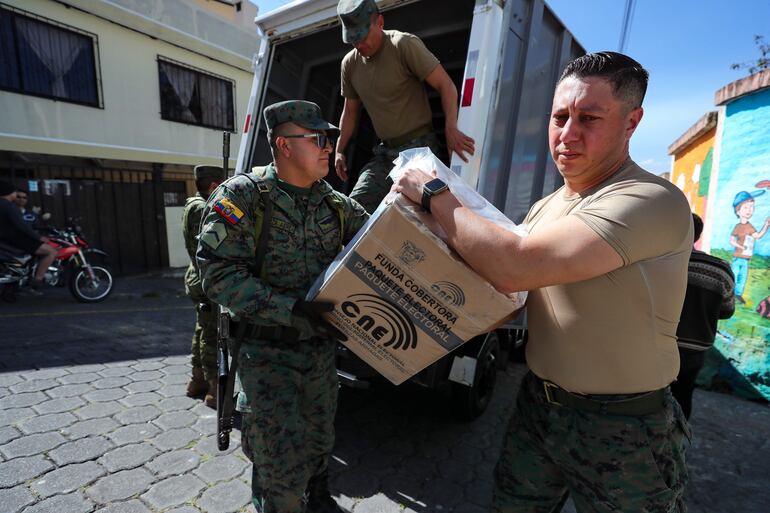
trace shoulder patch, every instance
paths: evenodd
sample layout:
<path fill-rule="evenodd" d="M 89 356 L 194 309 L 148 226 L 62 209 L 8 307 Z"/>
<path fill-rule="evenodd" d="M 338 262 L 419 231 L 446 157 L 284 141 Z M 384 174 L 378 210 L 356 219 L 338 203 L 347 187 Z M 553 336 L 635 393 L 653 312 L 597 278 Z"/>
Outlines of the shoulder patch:
<path fill-rule="evenodd" d="M 318 222 L 319 227 L 324 234 L 328 233 L 337 227 L 338 223 L 337 217 L 333 214 L 332 214 L 325 217 Z"/>
<path fill-rule="evenodd" d="M 226 198 L 221 198 L 215 202 L 213 208 L 217 213 L 231 224 L 235 225 L 239 223 L 243 216 L 243 212 L 229 200 Z"/>
<path fill-rule="evenodd" d="M 200 242 L 201 242 L 215 251 L 219 246 L 227 237 L 227 230 L 223 223 L 219 222 L 213 222 L 215 223 L 210 223 L 204 227 L 199 237 Z"/>

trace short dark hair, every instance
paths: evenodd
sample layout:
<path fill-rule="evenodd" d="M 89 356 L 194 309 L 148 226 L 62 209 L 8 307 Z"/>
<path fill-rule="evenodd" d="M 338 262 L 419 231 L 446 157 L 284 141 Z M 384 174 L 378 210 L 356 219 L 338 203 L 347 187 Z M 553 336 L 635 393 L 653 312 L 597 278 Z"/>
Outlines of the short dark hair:
<path fill-rule="evenodd" d="M 280 136 L 287 135 L 290 131 L 289 126 L 292 122 L 286 122 L 278 125 L 268 132 L 268 137 L 271 148 L 276 148 L 276 139 Z"/>
<path fill-rule="evenodd" d="M 17 188 L 16 191 L 18 193 L 23 193 L 29 195 L 29 192 L 26 190 L 22 188 Z"/>
<path fill-rule="evenodd" d="M 612 86 L 615 97 L 629 105 L 631 109 L 641 107 L 647 88 L 649 73 L 635 60 L 621 53 L 606 51 L 583 55 L 573 60 L 567 64 L 558 81 L 557 85 L 569 77 L 581 78 L 596 77 L 607 80 Z"/>
<path fill-rule="evenodd" d="M 218 184 L 222 182 L 222 180 L 209 176 L 205 177 L 199 178 L 195 180 L 197 192 L 205 199 L 209 196 L 208 190 L 209 186 L 213 183 Z"/>
<path fill-rule="evenodd" d="M 692 213 L 692 217 L 694 229 L 694 233 L 693 242 L 694 243 L 698 241 L 703 231 L 704 225 L 702 218 L 696 213 Z"/>

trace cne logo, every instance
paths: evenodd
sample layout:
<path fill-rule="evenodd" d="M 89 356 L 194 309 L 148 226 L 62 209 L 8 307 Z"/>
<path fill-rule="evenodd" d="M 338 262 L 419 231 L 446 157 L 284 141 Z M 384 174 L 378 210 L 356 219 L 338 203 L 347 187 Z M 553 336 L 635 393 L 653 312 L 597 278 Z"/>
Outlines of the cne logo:
<path fill-rule="evenodd" d="M 355 294 L 350 296 L 341 304 L 340 309 L 344 315 L 357 329 L 366 333 L 385 347 L 405 350 L 417 348 L 417 333 L 413 323 L 398 306 L 377 296 L 369 294 Z"/>
<path fill-rule="evenodd" d="M 425 260 L 425 252 L 416 246 L 415 244 L 408 240 L 405 240 L 400 251 L 398 257 L 405 264 L 412 266 Z"/>
<path fill-rule="evenodd" d="M 457 284 L 447 281 L 438 281 L 431 285 L 431 289 L 436 297 L 445 301 L 455 306 L 462 307 L 465 303 L 466 299 L 463 291 Z"/>

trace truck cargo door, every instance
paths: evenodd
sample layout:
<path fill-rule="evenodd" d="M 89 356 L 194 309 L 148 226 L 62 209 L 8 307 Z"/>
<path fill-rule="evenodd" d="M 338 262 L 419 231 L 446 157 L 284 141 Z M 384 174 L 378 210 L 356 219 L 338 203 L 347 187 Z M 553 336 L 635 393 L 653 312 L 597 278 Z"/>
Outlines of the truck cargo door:
<path fill-rule="evenodd" d="M 502 55 L 501 51 L 504 11 L 499 0 L 478 0 L 475 5 L 463 80 L 460 89 L 460 104 L 458 118 L 458 129 L 475 139 L 475 155 L 470 158 L 468 163 L 463 162 L 457 154 L 452 155 L 450 168 L 475 189 L 478 182 L 484 144 L 490 111 L 495 96 Z"/>
<path fill-rule="evenodd" d="M 268 38 L 260 29 L 260 46 L 255 60 L 253 80 L 247 108 L 244 118 L 244 125 L 236 164 L 235 175 L 248 172 L 255 147 L 255 140 L 261 120 L 260 112 L 265 90 L 263 86 L 267 72 L 271 45 Z"/>

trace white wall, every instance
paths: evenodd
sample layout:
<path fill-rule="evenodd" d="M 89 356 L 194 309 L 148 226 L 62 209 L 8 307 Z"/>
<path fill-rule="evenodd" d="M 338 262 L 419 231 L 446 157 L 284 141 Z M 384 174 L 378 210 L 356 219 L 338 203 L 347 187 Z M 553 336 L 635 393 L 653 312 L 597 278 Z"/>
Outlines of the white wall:
<path fill-rule="evenodd" d="M 103 109 L 0 91 L 0 150 L 67 155 L 85 157 L 191 165 L 221 163 L 221 131 L 161 120 L 157 59 L 158 55 L 235 81 L 235 133 L 231 140 L 232 166 L 236 157 L 253 74 L 243 69 L 244 59 L 226 58 L 215 60 L 210 57 L 217 54 L 217 48 L 212 48 L 207 57 L 178 45 L 186 36 L 178 34 L 175 44 L 156 39 L 77 9 L 68 9 L 61 4 L 50 0 L 4 0 L 6 4 L 97 35 L 98 41 L 98 65 L 101 71 Z M 198 48 L 203 43 L 196 37 L 188 47 Z M 110 4 L 91 0 L 92 5 Z M 254 52 L 259 40 L 254 34 Z M 171 30 L 158 28 L 159 34 Z M 237 66 L 223 61 L 238 62 Z M 243 31 L 233 26 L 232 31 Z"/>
<path fill-rule="evenodd" d="M 169 267 L 186 267 L 190 262 L 185 246 L 184 241 L 182 225 L 182 218 L 185 207 L 165 207 L 166 232 L 167 232 L 169 258 Z"/>

